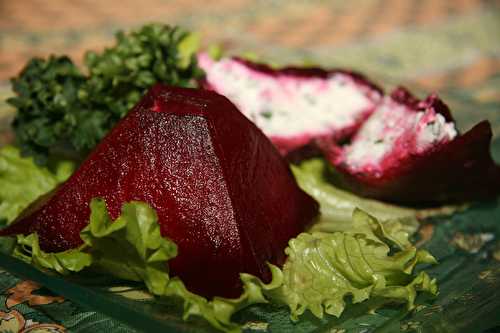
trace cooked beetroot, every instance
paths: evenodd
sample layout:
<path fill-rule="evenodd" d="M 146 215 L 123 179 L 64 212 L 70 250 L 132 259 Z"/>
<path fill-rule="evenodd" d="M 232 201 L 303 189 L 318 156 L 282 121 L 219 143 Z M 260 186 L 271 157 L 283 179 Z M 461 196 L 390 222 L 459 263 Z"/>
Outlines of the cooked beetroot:
<path fill-rule="evenodd" d="M 284 156 L 298 150 L 314 147 L 315 141 L 340 141 L 352 135 L 363 121 L 368 117 L 382 97 L 382 90 L 361 75 L 343 70 L 324 70 L 319 68 L 295 67 L 288 67 L 280 69 L 273 69 L 266 65 L 253 63 L 239 58 L 224 58 L 216 62 L 205 54 L 200 54 L 198 58 L 200 67 L 205 71 L 206 75 L 202 85 L 229 98 L 245 116 L 255 123 L 271 140 Z"/>
<path fill-rule="evenodd" d="M 90 199 L 97 197 L 104 198 L 112 218 L 118 217 L 123 203 L 133 200 L 146 201 L 157 211 L 162 235 L 171 239 L 178 245 L 179 254 L 170 264 L 171 274 L 180 276 L 190 290 L 206 296 L 237 296 L 241 291 L 239 272 L 253 273 L 267 281 L 271 276 L 265 262 L 281 265 L 285 258 L 284 250 L 289 239 L 299 234 L 318 212 L 318 204 L 298 187 L 286 163 L 263 133 L 249 121 L 224 97 L 210 91 L 179 88 L 156 85 L 141 101 L 100 143 L 71 178 L 55 191 L 53 195 L 10 227 L 2 231 L 2 235 L 38 232 L 42 249 L 51 253 L 78 247 L 82 242 L 78 233 L 88 224 Z"/>
<path fill-rule="evenodd" d="M 463 135 L 458 134 L 447 106 L 435 95 L 431 95 L 425 101 L 420 101 L 403 88 L 398 88 L 389 96 L 385 97 L 378 107 L 361 127 L 350 144 L 342 147 L 322 145 L 327 157 L 337 170 L 341 185 L 360 195 L 394 202 L 405 203 L 439 202 L 482 198 L 498 194 L 500 190 L 500 169 L 493 161 L 489 151 L 492 134 L 489 122 L 482 122 Z"/>

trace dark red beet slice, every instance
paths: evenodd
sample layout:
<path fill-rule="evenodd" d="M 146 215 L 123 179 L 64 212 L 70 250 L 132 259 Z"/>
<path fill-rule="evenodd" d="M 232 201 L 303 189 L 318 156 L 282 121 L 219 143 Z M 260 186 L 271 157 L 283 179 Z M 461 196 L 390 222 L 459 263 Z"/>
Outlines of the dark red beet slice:
<path fill-rule="evenodd" d="M 368 117 L 382 97 L 382 90 L 363 76 L 353 72 L 342 70 L 324 70 L 320 68 L 298 67 L 290 67 L 275 69 L 263 64 L 259 64 L 238 58 L 224 58 L 216 62 L 205 54 L 200 54 L 198 58 L 200 67 L 205 71 L 206 75 L 202 85 L 227 97 L 269 137 L 283 155 L 297 155 L 297 152 L 311 151 L 317 141 L 340 141 L 352 135 L 363 121 Z"/>
<path fill-rule="evenodd" d="M 134 200 L 146 201 L 157 211 L 162 235 L 171 238 L 179 247 L 179 254 L 170 264 L 172 274 L 180 276 L 190 290 L 206 296 L 237 296 L 241 291 L 239 272 L 253 273 L 267 281 L 271 276 L 265 262 L 281 265 L 285 258 L 284 250 L 289 239 L 297 235 L 318 213 L 318 204 L 298 187 L 286 163 L 269 140 L 224 97 L 211 91 L 177 88 L 158 85 L 153 87 L 137 106 L 105 137 L 71 178 L 50 197 L 10 227 L 0 232 L 2 235 L 38 232 L 42 250 L 54 252 L 75 248 L 82 243 L 78 233 L 88 224 L 90 199 L 97 197 L 103 197 L 113 218 L 118 216 L 123 203 Z"/>
<path fill-rule="evenodd" d="M 493 161 L 489 152 L 492 135 L 489 123 L 485 121 L 480 123 L 462 136 L 457 133 L 448 107 L 435 95 L 431 95 L 425 101 L 420 101 L 403 88 L 398 88 L 379 105 L 377 109 L 361 127 L 350 144 L 342 147 L 322 145 L 327 157 L 336 168 L 339 182 L 344 187 L 363 196 L 400 203 L 421 203 L 455 201 L 477 199 L 494 196 L 500 192 L 500 169 Z"/>

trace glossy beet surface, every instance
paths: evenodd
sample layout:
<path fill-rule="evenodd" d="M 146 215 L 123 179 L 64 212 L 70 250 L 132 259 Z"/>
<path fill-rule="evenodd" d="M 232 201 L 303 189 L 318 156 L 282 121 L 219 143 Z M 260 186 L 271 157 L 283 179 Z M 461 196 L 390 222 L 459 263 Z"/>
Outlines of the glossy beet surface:
<path fill-rule="evenodd" d="M 464 134 L 458 135 L 449 141 L 435 143 L 421 152 L 410 152 L 402 151 L 406 144 L 411 147 L 411 142 L 406 142 L 393 150 L 382 159 L 378 169 L 371 168 L 357 169 L 345 161 L 346 147 L 323 146 L 327 159 L 334 165 L 337 172 L 337 180 L 339 184 L 353 192 L 363 196 L 399 203 L 427 203 L 446 202 L 481 199 L 494 196 L 500 194 L 500 167 L 496 165 L 491 156 L 490 149 L 492 134 L 490 125 L 487 121 L 483 121 Z M 451 114 L 447 106 L 435 95 L 431 95 L 427 99 L 420 101 L 403 88 L 398 88 L 390 95 L 392 100 L 412 112 L 432 111 L 441 115 L 449 122 L 453 121 Z M 410 132 L 400 138 L 412 137 Z M 386 118 L 387 123 L 392 119 Z"/>
<path fill-rule="evenodd" d="M 43 250 L 53 252 L 74 248 L 82 243 L 78 233 L 88 222 L 90 200 L 95 197 L 103 197 L 113 218 L 118 216 L 123 203 L 133 200 L 145 201 L 157 210 L 162 235 L 171 238 L 179 247 L 179 254 L 170 264 L 171 274 L 180 276 L 190 290 L 206 296 L 237 296 L 241 291 L 239 272 L 248 272 L 268 280 L 270 276 L 266 263 L 283 264 L 284 250 L 289 239 L 300 233 L 318 212 L 318 205 L 313 199 L 299 189 L 287 165 L 268 139 L 224 97 L 210 91 L 168 87 L 157 84 L 142 100 L 101 142 L 71 178 L 51 196 L 2 234 L 38 232 Z"/>

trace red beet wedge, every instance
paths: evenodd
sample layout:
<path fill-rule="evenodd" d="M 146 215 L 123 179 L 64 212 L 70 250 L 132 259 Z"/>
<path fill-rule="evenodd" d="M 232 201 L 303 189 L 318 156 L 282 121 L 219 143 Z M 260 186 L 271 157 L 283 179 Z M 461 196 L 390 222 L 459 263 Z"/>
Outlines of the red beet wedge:
<path fill-rule="evenodd" d="M 270 275 L 266 262 L 281 265 L 285 259 L 284 250 L 289 239 L 297 235 L 318 213 L 318 204 L 298 187 L 287 165 L 272 144 L 259 129 L 243 116 L 228 99 L 213 92 L 156 85 L 128 115 L 105 137 L 71 178 L 28 214 L 0 233 L 3 235 L 38 232 L 42 249 L 51 253 L 78 247 L 82 242 L 78 233 L 87 225 L 90 213 L 89 202 L 96 197 L 104 198 L 113 219 L 119 215 L 123 203 L 135 200 L 147 202 L 157 211 L 162 235 L 171 239 L 178 245 L 179 255 L 169 263 L 172 274 L 180 277 L 191 291 L 207 296 L 237 296 L 241 291 L 239 272 L 248 272 L 269 281 Z"/>

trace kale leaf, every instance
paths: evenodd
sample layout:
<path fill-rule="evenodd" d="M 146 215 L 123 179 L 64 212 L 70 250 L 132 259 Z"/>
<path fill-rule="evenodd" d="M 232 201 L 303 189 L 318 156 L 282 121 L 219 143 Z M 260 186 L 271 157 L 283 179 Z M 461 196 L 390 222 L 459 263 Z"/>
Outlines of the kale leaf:
<path fill-rule="evenodd" d="M 6 101 L 18 109 L 13 124 L 16 134 L 16 139 L 24 153 L 35 156 L 38 163 L 42 164 L 46 162 L 49 149 L 62 142 L 68 142 L 77 150 L 88 148 L 72 142 L 73 131 L 82 124 L 78 122 L 79 118 L 87 119 L 86 114 L 90 113 L 90 108 L 84 87 L 86 78 L 67 56 L 57 57 L 52 56 L 46 60 L 35 58 L 30 60 L 19 76 L 11 80 L 12 87 L 17 96 Z"/>
<path fill-rule="evenodd" d="M 196 53 L 198 46 L 198 39 L 196 35 L 168 25 L 156 24 L 149 24 L 129 33 L 117 32 L 115 45 L 100 52 L 87 52 L 85 56 L 86 75 L 67 56 L 52 56 L 45 60 L 37 58 L 31 60 L 16 78 L 11 80 L 13 90 L 16 95 L 6 101 L 18 110 L 13 123 L 17 143 L 24 154 L 33 156 L 38 164 L 45 164 L 50 154 L 61 152 L 79 158 L 84 157 L 129 110 L 136 104 L 147 89 L 157 82 L 180 86 L 193 86 L 202 73 L 196 62 Z"/>
<path fill-rule="evenodd" d="M 142 27 L 140 30 L 134 31 L 127 35 L 119 31 L 116 36 L 117 43 L 114 47 L 105 49 L 103 53 L 89 52 L 85 55 L 85 63 L 89 70 L 90 76 L 88 82 L 88 87 L 91 99 L 96 101 L 99 106 L 105 110 L 109 110 L 114 117 L 123 117 L 128 111 L 140 98 L 147 89 L 157 82 L 161 82 L 181 86 L 193 86 L 193 78 L 201 77 L 201 71 L 196 64 L 195 57 L 196 46 L 186 51 L 186 45 L 191 43 L 197 45 L 196 36 L 181 30 L 176 27 L 172 28 L 165 25 L 151 24 Z"/>

